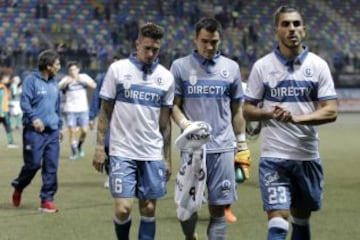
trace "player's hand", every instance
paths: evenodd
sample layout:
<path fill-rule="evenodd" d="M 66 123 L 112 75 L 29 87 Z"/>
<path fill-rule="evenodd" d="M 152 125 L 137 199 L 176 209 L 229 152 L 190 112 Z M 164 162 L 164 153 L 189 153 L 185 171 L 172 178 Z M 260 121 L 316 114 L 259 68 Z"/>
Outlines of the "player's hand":
<path fill-rule="evenodd" d="M 62 142 L 63 141 L 64 133 L 62 129 L 61 129 L 59 133 L 59 141 Z"/>
<path fill-rule="evenodd" d="M 169 181 L 172 174 L 171 160 L 168 159 L 163 162 L 165 162 L 166 172 L 166 181 Z"/>
<path fill-rule="evenodd" d="M 278 121 L 283 122 L 291 122 L 292 120 L 292 116 L 290 112 L 283 108 L 279 106 L 275 106 L 274 110 L 273 111 L 272 117 Z"/>
<path fill-rule="evenodd" d="M 106 161 L 107 157 L 104 146 L 100 145 L 97 145 L 95 149 L 95 152 L 92 163 L 93 167 L 99 172 L 104 172 L 105 168 Z"/>
<path fill-rule="evenodd" d="M 35 130 L 35 131 L 39 132 L 43 132 L 45 128 L 42 121 L 40 120 L 42 119 L 35 119 L 32 123 Z"/>
<path fill-rule="evenodd" d="M 243 173 L 243 178 L 241 179 L 236 179 L 238 183 L 239 182 L 243 182 L 244 180 L 248 180 L 250 177 L 250 168 L 252 160 L 251 157 L 251 153 L 247 146 L 246 142 L 238 142 L 237 145 L 238 152 L 235 154 L 234 163 L 235 161 L 235 168 L 241 168 Z"/>

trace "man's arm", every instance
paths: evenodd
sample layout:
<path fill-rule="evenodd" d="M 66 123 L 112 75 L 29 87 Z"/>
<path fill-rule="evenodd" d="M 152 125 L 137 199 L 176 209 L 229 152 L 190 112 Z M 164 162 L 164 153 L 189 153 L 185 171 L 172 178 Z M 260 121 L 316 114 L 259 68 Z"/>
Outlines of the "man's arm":
<path fill-rule="evenodd" d="M 103 172 L 104 168 L 104 164 L 107 157 L 105 152 L 104 143 L 106 132 L 109 127 L 109 125 L 111 117 L 114 107 L 114 102 L 110 101 L 102 100 L 99 115 L 99 119 L 97 129 L 97 133 L 96 144 L 95 153 L 93 159 L 93 165 L 96 170 L 100 172 Z"/>
<path fill-rule="evenodd" d="M 95 80 L 88 75 L 86 74 L 82 74 L 78 77 L 77 81 L 82 84 L 93 89 L 96 88 L 97 84 Z"/>
<path fill-rule="evenodd" d="M 172 113 L 172 117 L 177 124 L 181 129 L 184 129 L 191 124 L 191 121 L 187 119 L 181 109 L 182 99 L 181 97 L 175 96 L 174 99 Z"/>
<path fill-rule="evenodd" d="M 62 78 L 58 84 L 60 89 L 64 89 L 65 88 L 73 81 L 72 78 L 71 78 L 67 76 L 63 78 Z"/>
<path fill-rule="evenodd" d="M 252 121 L 258 121 L 272 119 L 283 122 L 289 122 L 297 124 L 312 125 L 318 125 L 327 123 L 335 121 L 337 117 L 337 101 L 334 99 L 330 100 L 322 101 L 317 104 L 317 110 L 309 114 L 301 115 L 293 115 L 287 110 L 279 106 L 276 106 L 270 109 L 264 109 L 254 105 L 251 103 L 246 101 L 244 105 L 244 116 L 247 120 Z"/>
<path fill-rule="evenodd" d="M 337 101 L 336 99 L 332 99 L 330 100 L 322 101 L 317 103 L 317 110 L 309 114 L 303 115 L 296 115 L 292 116 L 292 122 L 296 124 L 313 125 L 319 125 L 335 121 L 337 117 L 338 109 L 337 105 Z"/>
<path fill-rule="evenodd" d="M 272 111 L 261 108 L 254 104 L 248 101 L 245 101 L 243 106 L 243 110 L 244 118 L 249 121 L 260 121 L 265 120 L 272 119 Z"/>
<path fill-rule="evenodd" d="M 160 131 L 162 135 L 164 143 L 163 149 L 164 159 L 166 167 L 167 181 L 169 180 L 172 173 L 172 169 L 171 148 L 171 118 L 170 120 L 171 113 L 171 109 L 169 108 L 163 108 L 165 107 L 161 108 L 160 117 L 159 123 Z"/>
<path fill-rule="evenodd" d="M 232 119 L 232 124 L 234 132 L 236 136 L 240 134 L 245 134 L 246 132 L 246 124 L 245 120 L 243 116 L 243 111 L 241 106 L 241 102 L 236 101 L 231 103 Z"/>
<path fill-rule="evenodd" d="M 236 146 L 237 152 L 234 157 L 235 165 L 235 176 L 236 182 L 240 183 L 250 178 L 251 154 L 250 150 L 248 148 L 246 140 L 246 122 L 243 115 L 242 103 L 238 101 L 231 102 L 232 117 L 233 115 L 232 121 L 233 129 L 236 136 Z"/>

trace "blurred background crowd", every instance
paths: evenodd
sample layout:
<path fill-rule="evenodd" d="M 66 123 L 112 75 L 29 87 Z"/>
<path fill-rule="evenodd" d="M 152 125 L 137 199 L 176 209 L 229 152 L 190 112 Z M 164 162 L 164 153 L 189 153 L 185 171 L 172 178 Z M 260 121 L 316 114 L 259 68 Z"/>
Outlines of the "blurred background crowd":
<path fill-rule="evenodd" d="M 95 78 L 97 74 L 104 72 L 114 56 L 125 57 L 133 50 L 133 43 L 137 36 L 138 25 L 144 22 L 152 21 L 164 27 L 166 31 L 165 41 L 160 54 L 161 61 L 165 66 L 169 67 L 173 59 L 190 52 L 193 46 L 193 24 L 203 16 L 213 16 L 219 20 L 223 26 L 224 30 L 221 49 L 222 53 L 234 59 L 240 64 L 242 71 L 248 72 L 254 61 L 274 47 L 274 33 L 272 27 L 272 14 L 279 5 L 294 3 L 303 11 L 310 34 L 307 43 L 311 50 L 322 56 L 329 64 L 333 73 L 336 86 L 360 86 L 360 82 L 355 84 L 348 76 L 360 76 L 360 31 L 359 27 L 360 19 L 360 1 L 354 0 L 343 1 L 339 0 L 309 0 L 277 1 L 255 0 L 250 1 L 240 0 L 75 0 L 0 0 L 0 66 L 7 69 L 22 78 L 30 70 L 36 67 L 36 59 L 39 52 L 46 48 L 56 48 L 61 55 L 62 71 L 66 71 L 66 63 L 71 60 L 80 61 L 82 69 Z"/>

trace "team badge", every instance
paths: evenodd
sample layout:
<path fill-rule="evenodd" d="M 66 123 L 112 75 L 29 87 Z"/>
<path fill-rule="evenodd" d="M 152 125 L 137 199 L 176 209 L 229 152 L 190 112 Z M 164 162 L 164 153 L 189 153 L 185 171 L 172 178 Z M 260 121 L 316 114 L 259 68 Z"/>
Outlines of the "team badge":
<path fill-rule="evenodd" d="M 276 71 L 273 71 L 269 73 L 267 79 L 268 84 L 270 88 L 275 88 L 277 85 L 279 80 L 280 81 L 282 78 L 280 72 Z"/>
<path fill-rule="evenodd" d="M 232 184 L 231 183 L 229 180 L 224 180 L 221 184 L 221 188 L 223 196 L 227 196 L 230 192 Z"/>
<path fill-rule="evenodd" d="M 163 83 L 163 79 L 160 77 L 159 77 L 155 79 L 155 83 L 158 85 L 162 85 Z"/>
<path fill-rule="evenodd" d="M 223 69 L 220 71 L 220 75 L 225 78 L 228 78 L 229 76 L 229 71 L 227 69 Z"/>
<path fill-rule="evenodd" d="M 191 71 L 190 69 L 189 81 L 191 85 L 196 85 L 197 81 L 196 70 L 192 69 Z"/>
<path fill-rule="evenodd" d="M 303 72 L 305 78 L 309 78 L 313 77 L 313 69 L 311 67 L 307 66 L 305 66 Z"/>
<path fill-rule="evenodd" d="M 123 86 L 124 84 L 124 89 L 130 89 L 131 87 L 131 80 L 132 76 L 128 74 L 126 75 L 124 75 L 124 81 Z"/>
<path fill-rule="evenodd" d="M 269 75 L 268 82 L 270 88 L 272 88 L 276 87 L 277 83 L 277 79 L 276 78 L 271 76 L 272 75 Z"/>

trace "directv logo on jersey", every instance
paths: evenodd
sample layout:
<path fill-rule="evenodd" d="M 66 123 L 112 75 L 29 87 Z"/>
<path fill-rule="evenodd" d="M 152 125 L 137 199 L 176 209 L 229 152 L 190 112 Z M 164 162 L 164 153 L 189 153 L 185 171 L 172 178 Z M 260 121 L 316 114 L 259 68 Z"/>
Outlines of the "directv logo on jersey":
<path fill-rule="evenodd" d="M 226 88 L 225 86 L 221 86 L 211 85 L 213 86 L 205 85 L 197 85 L 193 86 L 188 86 L 187 88 L 187 92 L 189 95 L 192 94 L 201 94 L 218 95 L 223 95 L 226 90 Z"/>
<path fill-rule="evenodd" d="M 306 96 L 310 96 L 312 88 L 310 87 L 299 87 L 289 86 L 287 87 L 283 87 L 271 88 L 270 91 L 271 97 L 291 97 Z"/>
<path fill-rule="evenodd" d="M 135 90 L 129 89 L 125 89 L 124 92 L 124 97 L 127 98 L 143 100 L 153 102 L 160 102 L 161 98 L 159 94 L 150 92 Z"/>

